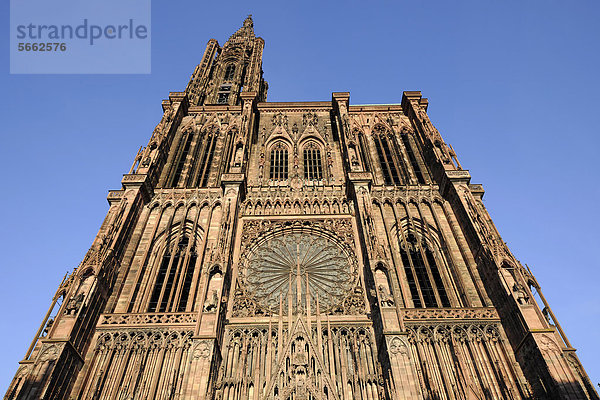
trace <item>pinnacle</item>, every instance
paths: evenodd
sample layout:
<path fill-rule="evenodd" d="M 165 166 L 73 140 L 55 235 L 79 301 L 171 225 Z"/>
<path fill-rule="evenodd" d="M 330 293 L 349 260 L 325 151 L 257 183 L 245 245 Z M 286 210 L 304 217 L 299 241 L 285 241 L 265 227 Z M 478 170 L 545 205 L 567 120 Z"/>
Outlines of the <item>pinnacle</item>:
<path fill-rule="evenodd" d="M 236 40 L 240 39 L 251 38 L 252 40 L 255 36 L 254 33 L 252 16 L 250 13 L 245 19 L 242 26 L 228 39 L 228 42 L 238 41 Z"/>

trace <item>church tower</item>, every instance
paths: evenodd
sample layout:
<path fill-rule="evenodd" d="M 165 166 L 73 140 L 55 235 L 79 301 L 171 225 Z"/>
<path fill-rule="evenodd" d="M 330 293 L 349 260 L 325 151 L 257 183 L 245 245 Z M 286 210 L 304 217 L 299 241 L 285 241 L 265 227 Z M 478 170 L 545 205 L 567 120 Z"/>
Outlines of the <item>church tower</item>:
<path fill-rule="evenodd" d="M 520 264 L 504 243 L 484 206 L 482 185 L 470 183 L 470 175 L 427 117 L 428 101 L 418 92 L 404 92 L 401 104 L 351 105 L 349 92 L 333 92 L 331 100 L 307 102 L 267 102 L 267 85 L 262 72 L 263 39 L 256 37 L 250 16 L 222 47 L 211 39 L 184 92 L 173 92 L 162 102 L 163 116 L 121 183 L 121 189 L 108 192 L 109 211 L 82 263 L 61 284 L 3 399 L 202 399 L 213 400 L 556 399 L 599 399 L 594 388 L 529 269 Z M 540 294 L 542 305 L 533 298 L 532 287 Z"/>

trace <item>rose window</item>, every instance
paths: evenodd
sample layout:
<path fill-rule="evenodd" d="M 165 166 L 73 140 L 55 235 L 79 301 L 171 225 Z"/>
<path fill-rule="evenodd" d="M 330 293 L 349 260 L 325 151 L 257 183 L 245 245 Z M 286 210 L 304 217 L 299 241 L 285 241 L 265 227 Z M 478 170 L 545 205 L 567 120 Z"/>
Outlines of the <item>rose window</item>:
<path fill-rule="evenodd" d="M 267 308 L 274 312 L 278 312 L 281 298 L 286 313 L 290 297 L 294 308 L 300 303 L 303 308 L 306 304 L 307 282 L 310 295 L 311 308 L 314 313 L 318 294 L 320 309 L 324 312 L 341 303 L 354 286 L 356 278 L 356 261 L 349 251 L 327 237 L 305 232 L 287 232 L 278 236 L 266 239 L 252 249 L 240 269 L 242 281 L 248 294 L 263 307 Z"/>

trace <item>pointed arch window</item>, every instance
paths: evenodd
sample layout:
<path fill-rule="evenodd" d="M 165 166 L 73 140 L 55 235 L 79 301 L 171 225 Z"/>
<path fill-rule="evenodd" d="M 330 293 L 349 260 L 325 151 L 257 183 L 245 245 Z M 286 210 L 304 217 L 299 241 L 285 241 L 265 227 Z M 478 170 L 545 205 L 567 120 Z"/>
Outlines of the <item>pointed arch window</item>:
<path fill-rule="evenodd" d="M 304 174 L 304 178 L 310 180 L 322 180 L 323 178 L 322 161 L 320 147 L 313 142 L 311 142 L 305 146 L 303 150 Z"/>
<path fill-rule="evenodd" d="M 221 85 L 220 85 L 218 90 L 217 97 L 217 104 L 228 104 L 232 88 L 232 84 L 230 83 L 225 83 Z"/>
<path fill-rule="evenodd" d="M 399 185 L 403 184 L 401 175 L 402 169 L 401 159 L 395 147 L 394 148 L 393 136 L 387 132 L 384 127 L 378 125 L 373 130 L 373 138 L 380 163 L 384 179 L 386 185 Z"/>
<path fill-rule="evenodd" d="M 437 260 L 429 244 L 424 240 L 419 241 L 414 233 L 408 231 L 402 238 L 402 242 L 400 245 L 400 251 L 406 277 L 414 307 L 418 308 L 425 307 L 450 307 L 450 303 L 446 291 L 440 272 Z"/>
<path fill-rule="evenodd" d="M 170 187 L 178 187 L 187 159 L 192 142 L 194 136 L 192 131 L 188 131 L 183 134 L 178 151 L 177 165 L 173 175 Z"/>
<path fill-rule="evenodd" d="M 286 146 L 282 142 L 278 142 L 271 148 L 270 157 L 270 179 L 278 181 L 288 179 L 288 151 Z"/>
<path fill-rule="evenodd" d="M 403 131 L 400 136 L 407 153 L 409 160 L 414 172 L 417 179 L 418 183 L 422 184 L 426 184 L 424 177 L 412 147 L 410 139 L 407 132 Z"/>
<path fill-rule="evenodd" d="M 235 65 L 233 64 L 229 64 L 226 68 L 224 78 L 225 81 L 230 81 L 234 79 L 235 71 Z"/>
<path fill-rule="evenodd" d="M 203 138 L 201 145 L 198 150 L 200 155 L 199 162 L 196 167 L 196 174 L 194 182 L 195 186 L 200 187 L 206 187 L 208 184 L 213 160 L 219 132 L 217 127 L 214 126 L 203 132 Z M 198 156 L 193 158 L 198 159 Z"/>
<path fill-rule="evenodd" d="M 357 135 L 359 140 L 360 154 L 362 158 L 364 165 L 364 170 L 367 171 L 370 169 L 371 162 L 367 152 L 366 149 L 368 149 L 367 142 L 366 142 L 364 134 L 361 132 L 357 131 Z"/>
<path fill-rule="evenodd" d="M 197 258 L 197 254 L 193 243 L 191 243 L 187 235 L 183 235 L 176 245 L 167 245 L 162 256 L 156 277 L 151 297 L 148 306 L 147 312 L 157 312 L 186 311 Z"/>

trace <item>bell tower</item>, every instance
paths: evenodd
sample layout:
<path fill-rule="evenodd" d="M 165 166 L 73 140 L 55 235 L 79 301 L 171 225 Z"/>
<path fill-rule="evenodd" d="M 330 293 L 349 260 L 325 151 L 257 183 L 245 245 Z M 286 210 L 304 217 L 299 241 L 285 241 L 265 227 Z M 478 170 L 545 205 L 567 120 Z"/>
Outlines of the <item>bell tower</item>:
<path fill-rule="evenodd" d="M 186 89 L 191 105 L 225 104 L 232 105 L 242 104 L 240 95 L 243 91 L 248 92 L 257 92 L 257 101 L 266 101 L 268 86 L 267 82 L 263 79 L 262 62 L 262 56 L 264 45 L 264 39 L 255 36 L 252 18 L 250 14 L 244 21 L 243 26 L 230 37 L 221 48 L 215 39 L 209 40 L 202 61 L 196 68 Z"/>

